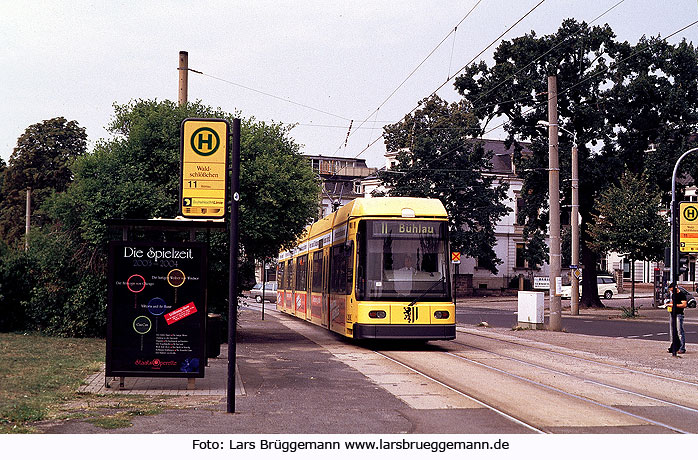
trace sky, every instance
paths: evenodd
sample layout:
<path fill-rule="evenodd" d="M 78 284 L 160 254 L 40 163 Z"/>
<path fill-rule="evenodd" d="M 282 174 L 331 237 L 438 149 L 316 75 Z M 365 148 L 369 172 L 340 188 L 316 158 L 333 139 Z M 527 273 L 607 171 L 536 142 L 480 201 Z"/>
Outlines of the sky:
<path fill-rule="evenodd" d="M 21 133 L 29 126 L 60 115 L 86 128 L 89 145 L 111 136 L 105 128 L 113 116 L 113 104 L 124 104 L 136 99 L 178 100 L 178 51 L 189 52 L 189 67 L 205 74 L 189 73 L 189 100 L 261 120 L 296 125 L 289 133 L 306 154 L 365 158 L 369 166 L 384 166 L 385 147 L 380 137 L 383 125 L 396 122 L 439 87 L 438 95 L 450 101 L 459 98 L 448 78 L 474 59 L 489 62 L 498 43 L 534 31 L 539 35 L 554 33 L 566 17 L 590 22 L 620 0 L 546 0 L 496 43 L 486 47 L 542 0 L 416 0 L 290 1 L 279 0 L 119 1 L 44 1 L 0 0 L 0 73 L 0 156 L 7 162 Z M 635 44 L 641 36 L 666 36 L 698 19 L 698 0 L 625 0 L 593 24 L 609 24 L 620 39 Z M 674 44 L 685 38 L 698 46 L 698 24 L 669 39 Z"/>

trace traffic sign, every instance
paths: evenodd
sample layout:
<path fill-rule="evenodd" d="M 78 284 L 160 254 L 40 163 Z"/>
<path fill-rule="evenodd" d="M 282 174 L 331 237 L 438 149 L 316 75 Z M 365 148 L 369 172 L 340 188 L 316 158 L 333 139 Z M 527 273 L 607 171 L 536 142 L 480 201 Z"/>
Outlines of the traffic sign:
<path fill-rule="evenodd" d="M 580 268 L 576 265 L 572 265 L 572 263 L 569 267 L 570 271 L 575 278 L 579 279 L 581 276 L 582 272 Z"/>
<path fill-rule="evenodd" d="M 219 218 L 225 216 L 227 200 L 227 183 L 228 147 L 229 129 L 227 121 L 220 119 L 185 119 L 181 124 L 180 149 L 181 164 L 180 185 L 180 209 L 182 216 L 197 218 Z"/>
<path fill-rule="evenodd" d="M 679 205 L 679 251 L 690 253 L 698 252 L 698 202 L 681 202 Z"/>
<path fill-rule="evenodd" d="M 461 253 L 459 252 L 452 252 L 451 255 L 451 260 L 453 264 L 460 264 L 461 262 L 460 257 L 461 259 Z"/>

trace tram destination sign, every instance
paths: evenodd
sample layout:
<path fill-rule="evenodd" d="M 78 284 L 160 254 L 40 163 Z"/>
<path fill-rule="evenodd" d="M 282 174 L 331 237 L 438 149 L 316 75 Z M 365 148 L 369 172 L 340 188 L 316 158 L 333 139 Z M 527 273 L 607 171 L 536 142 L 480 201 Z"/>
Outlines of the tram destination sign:
<path fill-rule="evenodd" d="M 204 243 L 154 243 L 117 241 L 109 244 L 106 376 L 132 377 L 141 376 L 203 378 L 205 366 L 205 330 L 206 310 L 205 297 L 207 252 Z"/>
<path fill-rule="evenodd" d="M 226 206 L 227 172 L 229 128 L 227 120 L 219 119 L 185 119 L 181 124 L 180 149 L 181 164 L 180 185 L 180 211 L 182 216 L 194 218 L 220 218 L 225 216 Z"/>
<path fill-rule="evenodd" d="M 432 221 L 402 221 L 398 220 L 392 221 L 372 221 L 372 237 L 395 237 L 400 238 L 423 237 L 441 237 L 442 222 Z"/>

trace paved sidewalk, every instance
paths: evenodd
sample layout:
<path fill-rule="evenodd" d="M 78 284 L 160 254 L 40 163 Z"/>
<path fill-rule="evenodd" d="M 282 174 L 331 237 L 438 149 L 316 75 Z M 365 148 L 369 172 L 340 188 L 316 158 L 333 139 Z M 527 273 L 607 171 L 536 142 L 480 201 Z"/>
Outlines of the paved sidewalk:
<path fill-rule="evenodd" d="M 101 394 L 139 394 L 144 395 L 207 396 L 216 395 L 225 396 L 227 392 L 227 347 L 224 343 L 221 347 L 221 354 L 216 358 L 209 358 L 209 364 L 205 372 L 205 377 L 201 379 L 195 379 L 194 388 L 188 388 L 189 384 L 187 379 L 140 377 L 124 377 L 124 387 L 120 387 L 120 378 L 109 378 L 105 381 L 104 364 L 100 371 L 86 379 L 86 383 L 79 388 L 77 392 Z M 236 374 L 236 382 L 235 389 L 236 395 L 243 396 L 245 392 L 238 370 Z"/>

